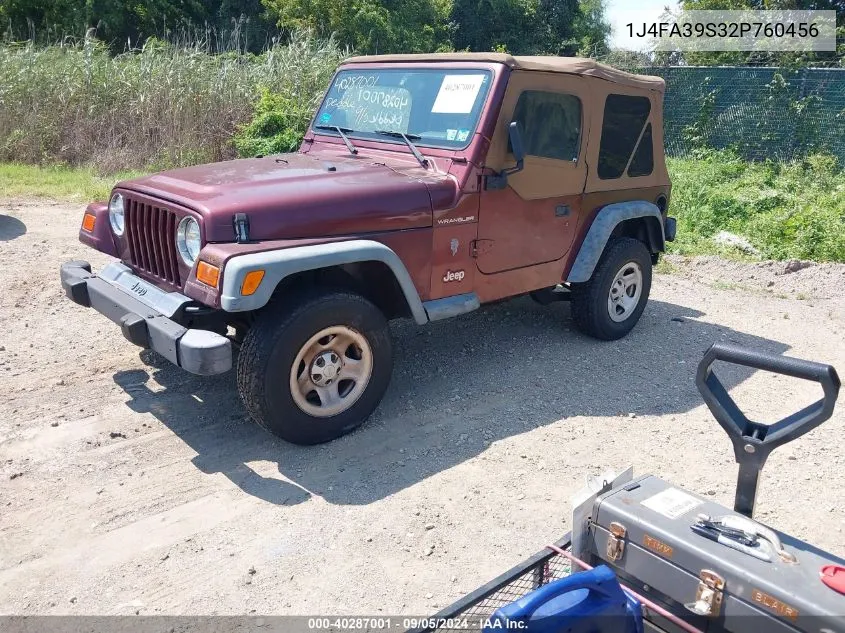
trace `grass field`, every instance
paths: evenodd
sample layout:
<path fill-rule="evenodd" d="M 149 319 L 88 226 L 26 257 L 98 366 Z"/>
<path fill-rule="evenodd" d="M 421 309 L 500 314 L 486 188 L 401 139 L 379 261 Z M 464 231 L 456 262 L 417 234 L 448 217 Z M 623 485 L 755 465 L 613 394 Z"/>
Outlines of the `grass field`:
<path fill-rule="evenodd" d="M 832 156 L 817 155 L 793 162 L 747 162 L 728 152 L 710 152 L 697 157 L 669 159 L 669 170 L 673 185 L 670 213 L 678 218 L 678 239 L 672 246 L 672 251 L 683 254 L 740 254 L 727 252 L 713 244 L 712 236 L 724 230 L 747 238 L 764 259 L 801 259 L 845 262 L 845 174 Z"/>
<path fill-rule="evenodd" d="M 845 174 L 831 157 L 815 156 L 791 163 L 747 163 L 725 151 L 692 158 L 668 159 L 673 186 L 670 211 L 679 221 L 677 241 L 670 245 L 670 251 L 681 254 L 715 254 L 747 258 L 748 254 L 717 246 L 711 237 L 723 229 L 745 237 L 760 251 L 759 257 L 769 259 L 803 259 L 845 262 Z M 79 202 L 105 198 L 116 181 L 136 175 L 141 172 L 124 172 L 109 176 L 100 174 L 92 168 L 48 167 L 0 163 L 0 197 L 38 197 Z"/>
<path fill-rule="evenodd" d="M 79 167 L 75 168 L 57 166 L 53 167 L 43 167 L 13 163 L 0 163 L 0 198 L 45 198 L 63 201 L 82 202 L 107 199 L 111 189 L 117 181 L 139 175 L 139 172 L 126 171 L 111 175 L 102 175 L 92 168 Z"/>

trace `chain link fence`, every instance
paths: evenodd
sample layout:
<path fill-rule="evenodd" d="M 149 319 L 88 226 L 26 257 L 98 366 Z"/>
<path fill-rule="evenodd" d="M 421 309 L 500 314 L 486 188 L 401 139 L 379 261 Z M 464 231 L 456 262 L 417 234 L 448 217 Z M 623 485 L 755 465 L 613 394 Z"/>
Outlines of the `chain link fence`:
<path fill-rule="evenodd" d="M 788 160 L 816 152 L 830 153 L 838 157 L 840 164 L 845 164 L 845 68 L 815 68 L 785 69 L 766 67 L 646 67 L 635 71 L 663 77 L 667 83 L 664 107 L 666 150 L 669 155 L 683 155 L 700 148 L 733 149 L 746 159 L 753 160 L 771 159 Z"/>

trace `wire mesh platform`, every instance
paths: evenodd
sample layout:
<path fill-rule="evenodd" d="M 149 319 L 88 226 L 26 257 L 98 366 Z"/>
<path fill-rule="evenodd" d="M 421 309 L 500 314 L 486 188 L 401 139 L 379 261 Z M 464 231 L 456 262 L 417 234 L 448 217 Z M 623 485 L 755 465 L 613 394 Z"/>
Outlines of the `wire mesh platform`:
<path fill-rule="evenodd" d="M 571 575 L 571 564 L 569 560 L 548 548 L 536 554 L 427 619 L 430 627 L 415 629 L 407 633 L 444 633 L 474 631 L 480 630 L 480 625 L 498 609 L 517 600 L 540 587 L 553 581 Z M 554 545 L 569 552 L 572 537 L 568 534 Z"/>

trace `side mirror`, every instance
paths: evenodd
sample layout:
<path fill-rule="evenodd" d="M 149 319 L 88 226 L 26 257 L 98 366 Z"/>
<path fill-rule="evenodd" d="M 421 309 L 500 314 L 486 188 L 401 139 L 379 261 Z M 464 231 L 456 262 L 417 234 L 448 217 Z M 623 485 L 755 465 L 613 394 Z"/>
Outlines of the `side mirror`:
<path fill-rule="evenodd" d="M 489 190 L 503 189 L 507 187 L 507 181 L 508 175 L 522 171 L 524 167 L 525 152 L 520 128 L 518 122 L 512 121 L 509 125 L 508 131 L 511 151 L 516 159 L 516 166 L 502 170 L 499 174 L 490 175 L 485 177 L 485 188 Z"/>
<path fill-rule="evenodd" d="M 509 138 L 512 152 L 516 160 L 516 169 L 508 170 L 508 173 L 514 173 L 523 169 L 525 154 L 521 132 L 518 121 L 512 121 L 509 126 Z"/>

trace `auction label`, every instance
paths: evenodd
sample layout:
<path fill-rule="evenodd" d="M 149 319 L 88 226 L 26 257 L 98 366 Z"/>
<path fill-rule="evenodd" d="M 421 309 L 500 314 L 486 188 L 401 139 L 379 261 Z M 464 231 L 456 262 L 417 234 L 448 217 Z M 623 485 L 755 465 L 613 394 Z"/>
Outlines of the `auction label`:
<path fill-rule="evenodd" d="M 486 76 L 482 74 L 476 75 L 463 75 L 446 75 L 444 78 L 432 108 L 432 113 L 457 114 L 467 114 L 471 112 L 478 94 Z"/>
<path fill-rule="evenodd" d="M 698 499 L 679 489 L 673 487 L 664 490 L 641 502 L 642 505 L 661 514 L 671 519 L 675 519 L 683 515 L 702 504 L 703 502 Z"/>

